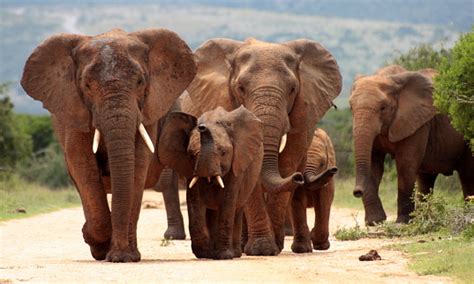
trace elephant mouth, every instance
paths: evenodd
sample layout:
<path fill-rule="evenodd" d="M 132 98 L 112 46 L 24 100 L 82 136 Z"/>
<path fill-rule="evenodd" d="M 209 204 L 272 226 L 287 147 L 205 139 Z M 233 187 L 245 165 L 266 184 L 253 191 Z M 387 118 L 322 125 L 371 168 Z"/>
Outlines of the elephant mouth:
<path fill-rule="evenodd" d="M 194 176 L 188 186 L 190 189 L 197 183 L 199 179 L 206 179 L 207 181 L 207 183 L 211 183 L 214 179 L 223 190 L 225 187 L 222 177 L 219 175 L 217 175 L 213 177 L 210 176 L 206 177 L 202 177 Z"/>
<path fill-rule="evenodd" d="M 153 153 L 155 152 L 155 149 L 152 141 L 143 124 L 144 123 L 140 123 L 138 130 L 145 143 L 150 151 Z M 97 152 L 100 140 L 101 135 L 99 130 L 97 129 L 96 128 L 94 134 L 93 139 L 92 150 L 95 155 Z"/>

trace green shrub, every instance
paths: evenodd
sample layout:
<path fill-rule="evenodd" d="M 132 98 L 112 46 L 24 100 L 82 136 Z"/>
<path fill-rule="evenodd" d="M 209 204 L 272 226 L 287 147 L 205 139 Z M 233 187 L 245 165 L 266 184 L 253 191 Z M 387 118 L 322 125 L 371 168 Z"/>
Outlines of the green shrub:
<path fill-rule="evenodd" d="M 350 227 L 348 228 L 346 227 L 338 228 L 335 234 L 334 235 L 337 240 L 345 241 L 352 240 L 357 240 L 363 238 L 368 237 L 368 231 L 366 230 L 362 230 L 357 221 L 356 215 L 352 215 L 353 218 L 356 224 L 354 227 Z"/>
<path fill-rule="evenodd" d="M 451 60 L 445 59 L 439 68 L 440 74 L 435 79 L 434 103 L 438 110 L 449 115 L 452 124 L 454 128 L 461 132 L 470 143 L 472 149 L 474 149 L 474 25 L 470 32 L 461 36 L 453 48 L 451 54 Z"/>
<path fill-rule="evenodd" d="M 430 44 L 425 43 L 410 49 L 406 53 L 402 53 L 398 52 L 391 60 L 387 61 L 384 65 L 393 65 L 391 64 L 399 65 L 410 71 L 416 71 L 421 69 L 430 68 L 437 69 L 443 61 L 450 56 L 450 51 L 444 48 L 437 50 Z"/>

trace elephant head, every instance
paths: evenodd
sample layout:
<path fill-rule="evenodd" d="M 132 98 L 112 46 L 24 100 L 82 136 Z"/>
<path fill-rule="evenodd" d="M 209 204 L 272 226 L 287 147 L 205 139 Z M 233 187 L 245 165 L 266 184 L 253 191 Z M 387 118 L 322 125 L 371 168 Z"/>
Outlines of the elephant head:
<path fill-rule="evenodd" d="M 74 34 L 61 34 L 50 37 L 37 47 L 26 62 L 21 84 L 29 95 L 43 104 L 67 131 L 88 132 L 95 131 L 94 141 L 90 141 L 90 149 L 96 152 L 100 141 L 102 151 L 107 153 L 111 176 L 112 193 L 117 193 L 117 201 L 124 192 L 132 192 L 134 181 L 135 154 L 137 133 L 141 134 L 150 150 L 154 151 L 153 143 L 157 140 L 149 138 L 144 126 L 153 126 L 168 110 L 177 97 L 184 91 L 195 75 L 196 68 L 191 49 L 174 33 L 164 29 L 150 29 L 131 33 L 127 33 L 121 30 L 114 30 L 94 37 Z"/>
<path fill-rule="evenodd" d="M 305 188 L 312 190 L 318 190 L 328 183 L 337 172 L 336 162 L 334 150 L 329 136 L 321 129 L 317 129 L 314 133 L 313 139 L 307 155 L 307 162 L 304 173 L 305 183 Z"/>
<path fill-rule="evenodd" d="M 311 140 L 316 123 L 332 105 L 332 101 L 341 91 L 341 77 L 337 63 L 331 54 L 317 42 L 306 40 L 297 40 L 279 44 L 262 42 L 252 39 L 243 42 L 226 39 L 213 39 L 206 42 L 194 52 L 198 68 L 196 77 L 187 89 L 197 108 L 203 111 L 222 106 L 227 110 L 232 110 L 242 104 L 258 117 L 264 123 L 264 157 L 261 174 L 263 186 L 270 192 L 290 191 L 303 183 L 303 177 L 301 173 L 296 172 L 283 179 L 279 167 L 279 152 L 283 152 L 288 132 L 289 142 L 294 147 L 302 147 L 302 158 Z"/>
<path fill-rule="evenodd" d="M 407 71 L 399 66 L 387 66 L 371 76 L 359 77 L 353 84 L 350 100 L 350 104 L 353 115 L 353 128 L 356 163 L 356 183 L 353 196 L 361 197 L 369 184 L 369 177 L 371 170 L 371 157 L 374 140 L 379 135 L 387 138 L 388 143 L 396 143 L 412 135 L 422 126 L 435 116 L 436 110 L 433 104 L 432 93 L 433 89 L 432 78 L 436 72 L 431 69 L 427 69 L 414 72 Z"/>
<path fill-rule="evenodd" d="M 216 181 L 223 189 L 225 185 L 221 178 L 230 174 L 236 177 L 240 177 L 259 154 L 261 150 L 263 138 L 263 123 L 243 106 L 231 112 L 225 111 L 221 106 L 214 110 L 206 112 L 198 119 L 191 115 L 179 112 L 171 112 L 166 119 L 159 140 L 159 155 L 160 161 L 188 177 L 194 176 L 189 186 L 190 188 L 197 182 L 198 178 L 205 178 Z"/>

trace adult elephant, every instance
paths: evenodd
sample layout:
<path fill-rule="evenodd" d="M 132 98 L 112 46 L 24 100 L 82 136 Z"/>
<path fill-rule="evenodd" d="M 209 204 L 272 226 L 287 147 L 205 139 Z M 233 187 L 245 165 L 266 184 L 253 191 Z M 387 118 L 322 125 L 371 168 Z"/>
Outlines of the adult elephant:
<path fill-rule="evenodd" d="M 30 96 L 43 102 L 43 106 L 51 112 L 54 128 L 64 152 L 68 171 L 80 194 L 86 221 L 82 230 L 85 242 L 89 244 L 94 259 L 115 262 L 135 262 L 141 260 L 137 245 L 136 231 L 144 186 L 151 187 L 156 183 L 162 167 L 153 153 L 156 144 L 158 120 L 165 115 L 174 101 L 194 77 L 196 68 L 191 50 L 175 33 L 164 29 L 151 29 L 131 33 L 115 30 L 96 36 L 61 34 L 50 37 L 37 47 L 26 62 L 21 84 Z M 112 211 L 107 205 L 106 192 L 112 192 Z"/>
<path fill-rule="evenodd" d="M 306 210 L 304 189 L 298 187 L 304 183 L 302 172 L 305 167 L 306 154 L 318 121 L 332 105 L 332 100 L 341 92 L 341 75 L 335 59 L 323 46 L 314 41 L 302 39 L 279 44 L 270 43 L 249 39 L 244 42 L 227 39 L 211 39 L 195 50 L 195 59 L 198 66 L 196 77 L 187 89 L 193 103 L 191 113 L 197 116 L 220 105 L 229 111 L 243 105 L 257 116 L 264 123 L 264 155 L 261 173 L 261 183 L 268 194 L 267 198 L 268 212 L 279 249 L 283 249 L 285 214 L 292 192 L 296 189 L 291 207 L 296 211 Z M 294 252 L 305 252 L 312 251 L 309 231 L 305 220 L 297 219 L 292 221 L 298 229 L 292 247 Z M 249 220 L 249 233 L 258 232 L 260 224 Z M 268 216 L 263 206 L 257 216 Z M 259 223 L 266 218 L 258 217 Z M 294 217 L 303 215 L 295 212 Z"/>
<path fill-rule="evenodd" d="M 431 69 L 426 69 L 415 72 L 410 72 L 399 66 L 393 65 L 381 69 L 373 75 L 357 78 L 353 85 L 350 101 L 353 117 L 353 128 L 356 163 L 356 180 L 354 195 L 363 199 L 365 211 L 365 221 L 369 224 L 375 224 L 387 219 L 378 194 L 378 189 L 383 173 L 385 155 L 389 154 L 395 159 L 398 176 L 397 222 L 407 223 L 414 208 L 414 204 L 411 198 L 415 182 L 418 176 L 418 188 L 421 193 L 427 194 L 433 187 L 437 174 L 451 175 L 457 169 L 461 180 L 464 196 L 474 194 L 474 159 L 470 150 L 462 135 L 452 127 L 447 116 L 436 112 L 432 97 L 433 86 L 432 79 L 437 73 Z"/>

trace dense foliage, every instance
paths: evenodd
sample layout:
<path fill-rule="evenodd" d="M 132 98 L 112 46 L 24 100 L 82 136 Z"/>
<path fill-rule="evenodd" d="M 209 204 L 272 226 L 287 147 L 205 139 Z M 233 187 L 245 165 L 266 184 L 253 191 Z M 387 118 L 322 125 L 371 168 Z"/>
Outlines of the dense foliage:
<path fill-rule="evenodd" d="M 59 146 L 54 137 L 50 117 L 19 114 L 13 113 L 13 106 L 8 95 L 8 84 L 0 84 L 0 175 L 2 179 L 9 178 L 15 173 L 28 181 L 35 182 L 54 188 L 63 187 L 69 185 L 69 178 L 64 165 L 64 158 Z"/>
<path fill-rule="evenodd" d="M 439 69 L 440 73 L 435 79 L 435 89 L 434 98 L 436 107 L 442 112 L 448 114 L 454 127 L 463 134 L 465 138 L 469 141 L 472 149 L 474 149 L 474 25 L 470 33 L 462 35 L 455 45 L 452 50 L 451 60 L 444 60 Z"/>
<path fill-rule="evenodd" d="M 443 48 L 436 50 L 432 45 L 428 44 L 419 44 L 421 45 L 411 48 L 407 53 L 400 53 L 385 64 L 388 65 L 392 64 L 399 65 L 410 71 L 416 71 L 421 69 L 428 68 L 438 69 L 440 65 L 444 60 L 450 56 L 450 51 Z"/>

